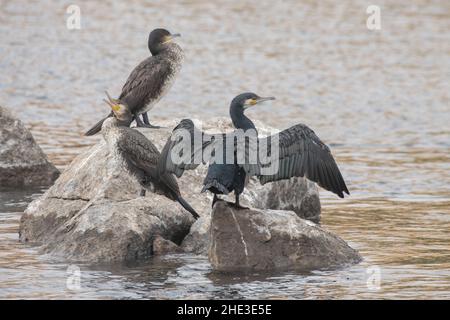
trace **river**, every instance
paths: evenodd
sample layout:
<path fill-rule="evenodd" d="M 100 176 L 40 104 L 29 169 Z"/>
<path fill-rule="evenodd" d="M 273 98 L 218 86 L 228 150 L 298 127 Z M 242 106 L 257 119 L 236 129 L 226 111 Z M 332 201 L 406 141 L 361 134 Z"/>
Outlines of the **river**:
<path fill-rule="evenodd" d="M 360 251 L 365 260 L 361 264 L 340 270 L 227 277 L 213 272 L 205 258 L 188 255 L 176 255 L 153 259 L 139 265 L 103 266 L 80 265 L 81 287 L 77 289 L 67 287 L 68 265 L 39 254 L 38 249 L 18 242 L 18 227 L 21 214 L 31 200 L 39 196 L 45 189 L 0 191 L 0 298 L 91 298 L 95 299 L 134 298 L 175 299 L 182 298 L 365 299 L 450 298 L 450 2 L 440 1 L 321 1 L 320 5 L 313 1 L 224 1 L 76 1 L 81 10 L 81 30 L 68 30 L 66 25 L 68 1 L 3 1 L 0 6 L 0 104 L 11 109 L 29 128 L 52 162 L 63 170 L 76 155 L 93 145 L 100 137 L 83 138 L 83 132 L 108 111 L 102 102 L 104 89 L 117 96 L 131 69 L 149 54 L 146 45 L 148 33 L 153 27 L 164 26 L 183 35 L 179 41 L 187 56 L 180 75 L 170 92 L 150 113 L 152 123 L 171 118 L 226 116 L 231 98 L 243 91 L 276 96 L 277 100 L 248 112 L 249 116 L 281 129 L 299 122 L 307 124 L 331 147 L 352 194 L 343 200 L 321 189 L 323 227 L 339 235 Z M 381 7 L 381 30 L 368 30 L 366 9 L 371 3 Z"/>

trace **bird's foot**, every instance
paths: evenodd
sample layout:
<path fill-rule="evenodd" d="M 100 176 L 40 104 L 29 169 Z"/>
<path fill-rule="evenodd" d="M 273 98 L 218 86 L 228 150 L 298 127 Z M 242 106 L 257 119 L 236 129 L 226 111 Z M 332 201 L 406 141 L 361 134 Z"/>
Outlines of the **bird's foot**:
<path fill-rule="evenodd" d="M 214 208 L 215 203 L 218 201 L 224 201 L 215 194 L 214 195 L 211 207 Z"/>
<path fill-rule="evenodd" d="M 153 125 L 149 123 L 148 118 L 143 116 L 144 120 L 144 121 L 141 120 L 139 116 L 134 116 L 134 120 L 136 121 L 136 126 L 138 127 L 145 128 L 158 129 L 163 127 Z"/>
<path fill-rule="evenodd" d="M 157 126 L 149 124 L 141 123 L 137 123 L 137 127 L 146 128 L 155 129 L 159 129 L 164 127 L 158 126 Z"/>
<path fill-rule="evenodd" d="M 246 207 L 239 204 L 234 203 L 230 205 L 233 205 L 231 206 L 239 210 L 246 210 L 250 208 L 248 207 Z"/>

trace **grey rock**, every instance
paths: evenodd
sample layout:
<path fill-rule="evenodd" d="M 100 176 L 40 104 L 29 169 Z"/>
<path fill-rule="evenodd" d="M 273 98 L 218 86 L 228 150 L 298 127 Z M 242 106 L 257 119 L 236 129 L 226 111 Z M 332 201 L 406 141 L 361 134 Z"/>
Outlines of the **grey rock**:
<path fill-rule="evenodd" d="M 350 247 L 346 242 L 337 236 L 323 229 L 313 222 L 299 218 L 293 211 L 273 210 L 237 210 L 225 202 L 218 202 L 212 211 L 211 226 L 211 239 L 209 249 L 209 259 L 214 270 L 226 272 L 242 272 L 288 270 L 292 269 L 301 270 L 330 269 L 360 262 L 362 259 L 358 252 Z"/>
<path fill-rule="evenodd" d="M 150 192 L 144 197 L 139 196 L 141 188 L 136 178 L 128 171 L 123 159 L 114 154 L 109 153 L 104 141 L 101 141 L 83 154 L 79 155 L 46 193 L 29 205 L 21 219 L 19 235 L 21 241 L 40 244 L 43 252 L 69 260 L 94 263 L 107 262 L 133 261 L 147 258 L 153 254 L 153 241 L 156 235 L 180 244 L 194 220 L 191 215 L 175 202 L 161 195 Z"/>
<path fill-rule="evenodd" d="M 180 247 L 171 241 L 167 240 L 162 237 L 158 235 L 154 238 L 153 243 L 153 255 L 163 255 L 173 253 L 182 253 L 183 251 Z"/>
<path fill-rule="evenodd" d="M 249 185 L 244 191 L 243 196 L 247 200 L 251 207 L 262 209 L 288 210 L 293 211 L 301 218 L 309 220 L 318 223 L 320 220 L 321 207 L 318 189 L 315 183 L 300 177 L 293 177 L 292 179 L 279 181 L 262 185 L 255 179 L 251 179 Z"/>
<path fill-rule="evenodd" d="M 59 171 L 48 160 L 42 149 L 38 146 L 29 130 L 25 128 L 22 122 L 14 117 L 7 109 L 0 106 L 0 187 L 13 187 L 44 186 L 49 185 L 55 181 L 59 175 Z"/>
<path fill-rule="evenodd" d="M 210 215 L 200 217 L 191 227 L 189 234 L 185 237 L 181 245 L 181 247 L 185 252 L 198 254 L 203 255 L 207 255 L 209 243 L 210 228 L 210 224 L 211 220 Z"/>

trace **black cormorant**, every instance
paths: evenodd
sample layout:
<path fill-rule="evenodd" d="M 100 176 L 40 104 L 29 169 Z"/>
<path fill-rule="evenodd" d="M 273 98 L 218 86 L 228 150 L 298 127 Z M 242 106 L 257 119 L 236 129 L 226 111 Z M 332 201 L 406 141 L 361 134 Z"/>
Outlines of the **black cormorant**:
<path fill-rule="evenodd" d="M 183 57 L 183 52 L 179 45 L 171 41 L 176 37 L 180 36 L 180 34 L 172 34 L 168 31 L 164 29 L 155 29 L 150 33 L 148 41 L 148 47 L 152 55 L 140 63 L 131 73 L 122 89 L 119 100 L 127 104 L 136 121 L 137 126 L 158 128 L 149 124 L 147 113 L 167 92 L 172 85 L 181 68 Z M 103 121 L 109 117 L 113 116 L 112 111 L 108 116 L 101 120 L 88 131 L 84 134 L 87 136 L 93 135 L 100 131 Z M 142 113 L 143 123 L 139 117 Z"/>
<path fill-rule="evenodd" d="M 126 104 L 118 100 L 113 100 L 108 96 L 108 100 L 104 100 L 111 108 L 114 116 L 108 118 L 103 122 L 101 131 L 104 138 L 108 145 L 109 149 L 120 154 L 125 159 L 130 171 L 134 173 L 139 180 L 144 189 L 141 195 L 145 195 L 145 191 L 152 183 L 156 190 L 169 198 L 178 202 L 197 219 L 199 215 L 182 197 L 175 177 L 169 173 L 164 173 L 160 174 L 157 169 L 157 165 L 160 158 L 160 153 L 151 141 L 138 131 L 128 127 L 133 120 L 133 116 Z"/>
<path fill-rule="evenodd" d="M 174 130 L 163 149 L 159 167 L 159 172 L 174 173 L 179 177 L 187 170 L 194 169 L 202 162 L 211 162 L 211 154 L 205 153 L 205 148 L 210 147 L 210 151 L 221 142 L 219 148 L 223 148 L 223 155 L 226 155 L 227 139 L 233 139 L 230 145 L 235 156 L 234 163 L 229 164 L 224 161 L 220 163 L 210 163 L 207 175 L 204 180 L 202 192 L 209 190 L 214 194 L 213 205 L 218 199 L 217 194 L 227 194 L 234 190 L 235 196 L 235 206 L 239 208 L 239 195 L 243 192 L 247 179 L 252 176 L 256 176 L 261 184 L 296 177 L 304 177 L 319 184 L 323 188 L 334 193 L 343 198 L 343 192 L 349 194 L 347 187 L 328 146 L 324 144 L 310 128 L 303 124 L 297 124 L 275 135 L 263 138 L 257 138 L 257 131 L 252 121 L 244 115 L 244 110 L 261 102 L 274 99 L 273 97 L 263 98 L 253 93 L 243 93 L 233 99 L 230 106 L 230 114 L 234 127 L 245 132 L 251 129 L 255 130 L 256 149 L 263 145 L 271 146 L 272 141 L 278 141 L 278 149 L 269 151 L 267 156 L 276 151 L 278 156 L 278 170 L 269 173 L 265 172 L 262 163 L 259 159 L 252 165 L 249 160 L 249 144 L 252 139 L 244 140 L 245 158 L 239 162 L 236 153 L 239 147 L 234 134 L 217 134 L 209 135 L 196 128 L 190 119 L 183 119 Z M 201 139 L 197 144 L 193 143 L 196 137 Z M 176 160 L 172 159 L 173 154 L 180 157 Z M 190 150 L 185 155 L 183 150 Z M 189 139 L 185 139 L 188 132 Z"/>

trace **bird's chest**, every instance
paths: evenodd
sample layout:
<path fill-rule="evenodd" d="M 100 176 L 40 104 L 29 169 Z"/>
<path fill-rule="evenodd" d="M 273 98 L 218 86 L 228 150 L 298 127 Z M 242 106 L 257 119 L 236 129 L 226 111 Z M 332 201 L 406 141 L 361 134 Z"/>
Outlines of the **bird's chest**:
<path fill-rule="evenodd" d="M 115 129 L 111 129 L 105 137 L 105 139 L 108 149 L 110 155 L 114 157 L 120 156 L 121 151 L 119 147 L 119 142 L 121 135 L 121 134 L 120 130 Z"/>
<path fill-rule="evenodd" d="M 165 76 L 160 78 L 160 85 L 156 86 L 154 94 L 148 94 L 145 103 L 145 110 L 148 111 L 164 96 L 166 95 L 173 85 L 178 74 L 181 69 L 181 64 L 173 62 L 169 64 L 168 71 Z"/>

